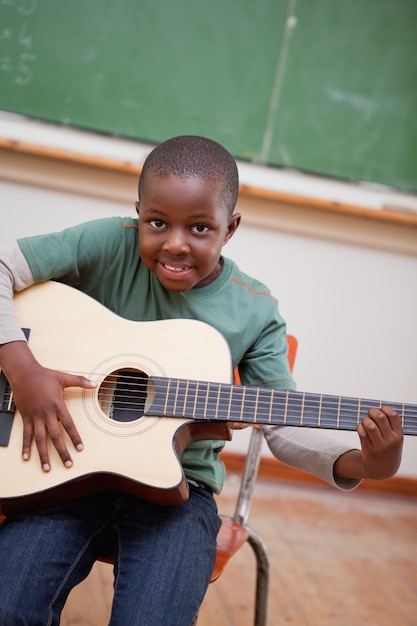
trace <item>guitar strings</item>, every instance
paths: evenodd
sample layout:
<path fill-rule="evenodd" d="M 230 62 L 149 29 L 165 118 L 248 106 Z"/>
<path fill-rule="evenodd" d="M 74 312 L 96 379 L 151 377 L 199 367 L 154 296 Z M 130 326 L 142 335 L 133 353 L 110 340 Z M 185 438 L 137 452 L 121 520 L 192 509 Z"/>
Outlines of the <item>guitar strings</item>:
<path fill-rule="evenodd" d="M 311 406 L 316 407 L 324 397 L 326 401 L 326 407 L 332 406 L 332 400 L 338 406 L 340 402 L 349 403 L 356 403 L 377 405 L 381 404 L 381 400 L 340 396 L 329 394 L 322 394 L 311 392 L 307 392 L 280 390 L 268 388 L 262 388 L 260 391 L 269 395 L 274 395 L 278 401 L 289 393 L 289 401 L 311 402 L 308 396 L 312 399 Z M 256 394 L 258 388 L 247 386 L 235 385 L 227 383 L 216 383 L 203 381 L 189 380 L 195 385 L 199 385 L 198 393 L 205 395 L 218 388 L 221 396 L 224 394 L 225 398 L 229 398 L 231 392 L 238 392 L 244 388 L 247 389 L 244 400 L 244 404 L 250 404 L 253 400 L 253 405 L 260 404 L 266 406 L 270 404 L 270 397 L 266 400 L 259 399 L 259 397 L 251 398 L 248 393 Z M 123 376 L 123 387 L 130 386 L 135 390 L 139 389 L 141 393 L 147 393 L 148 389 L 148 380 L 143 383 L 139 382 L 132 376 L 132 383 L 128 383 L 129 377 Z M 113 395 L 115 387 L 117 389 L 118 375 L 110 375 L 105 378 L 100 386 L 100 390 L 109 386 L 109 394 Z M 402 406 L 417 413 L 417 405 L 391 401 L 382 401 L 383 404 Z M 135 396 L 130 393 L 128 394 L 119 394 L 117 399 L 126 398 L 126 404 L 134 406 L 135 402 Z M 180 388 L 178 392 L 178 398 L 185 398 L 185 391 Z M 166 379 L 175 383 L 178 379 Z M 206 390 L 200 388 L 202 385 L 206 386 Z M 113 379 L 111 383 L 107 385 L 107 381 Z M 358 409 L 352 409 L 352 412 L 356 413 Z M 188 381 L 180 380 L 184 384 Z M 152 382 L 152 378 L 148 379 Z"/>
<path fill-rule="evenodd" d="M 229 402 L 231 395 L 235 394 L 243 406 L 245 413 L 269 412 L 271 405 L 274 413 L 284 412 L 291 418 L 299 414 L 310 413 L 304 416 L 306 420 L 311 420 L 311 412 L 320 417 L 320 426 L 345 428 L 343 420 L 355 418 L 358 424 L 372 406 L 379 407 L 383 404 L 391 405 L 401 415 L 405 417 L 408 427 L 417 429 L 417 405 L 395 402 L 372 400 L 294 391 L 276 390 L 265 388 L 260 389 L 225 383 L 209 383 L 205 381 L 189 381 L 192 387 L 184 387 L 187 381 L 175 379 L 164 379 L 172 382 L 175 389 L 175 417 L 182 408 L 196 396 L 199 406 L 203 401 L 199 397 L 206 398 L 213 393 L 208 402 L 211 407 L 215 404 L 221 405 Z M 117 403 L 123 406 L 123 410 L 137 412 L 137 401 L 148 393 L 148 380 L 138 380 L 137 376 L 131 375 L 125 370 L 121 370 L 123 377 L 123 391 L 117 390 Z M 119 379 L 118 373 L 105 376 L 99 388 L 103 401 L 112 402 Z M 249 421 L 247 417 L 242 419 L 242 408 L 235 409 L 231 405 L 226 420 L 241 422 Z M 340 418 L 326 415 L 328 411 L 337 412 Z M 267 418 L 259 417 L 259 423 L 270 423 Z M 215 421 L 211 408 L 209 419 Z M 267 393 L 267 400 L 261 397 Z M 128 392 L 129 386 L 133 392 Z M 314 425 L 309 422 L 307 426 Z"/>

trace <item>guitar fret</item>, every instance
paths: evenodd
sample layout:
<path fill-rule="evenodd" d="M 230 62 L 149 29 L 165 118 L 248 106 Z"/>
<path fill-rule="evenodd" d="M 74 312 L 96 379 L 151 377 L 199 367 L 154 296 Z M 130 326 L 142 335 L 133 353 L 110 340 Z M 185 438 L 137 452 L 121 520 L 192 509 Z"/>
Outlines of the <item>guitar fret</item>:
<path fill-rule="evenodd" d="M 253 417 L 254 423 L 257 423 L 258 417 L 259 398 L 259 389 L 256 389 L 255 405 Z"/>
<path fill-rule="evenodd" d="M 167 390 L 165 403 L 166 409 L 166 414 L 168 415 L 177 416 L 177 403 L 178 393 L 179 379 L 170 379 Z"/>
<path fill-rule="evenodd" d="M 361 401 L 362 400 L 358 399 L 358 403 L 357 418 L 357 424 L 359 424 L 361 420 L 361 414 L 360 416 L 361 406 Z"/>
<path fill-rule="evenodd" d="M 287 390 L 285 398 L 284 416 L 283 420 L 285 425 L 287 422 L 287 415 L 288 407 L 289 393 Z"/>
<path fill-rule="evenodd" d="M 302 397 L 301 411 L 300 420 L 300 425 L 303 425 L 304 415 L 304 409 L 305 395 L 303 392 Z"/>
<path fill-rule="evenodd" d="M 341 396 L 339 396 L 338 400 L 337 417 L 336 424 L 336 428 L 339 429 L 340 425 L 340 416 L 341 400 Z"/>
<path fill-rule="evenodd" d="M 175 391 L 174 396 L 174 405 L 173 409 L 175 415 L 177 410 L 178 393 L 180 384 L 180 380 L 177 380 L 176 383 Z"/>
<path fill-rule="evenodd" d="M 221 392 L 221 383 L 218 384 L 217 399 L 215 411 L 215 416 L 217 420 L 218 418 L 219 412 L 219 408 Z"/>
<path fill-rule="evenodd" d="M 188 379 L 186 382 L 184 393 L 184 398 L 182 414 L 185 415 L 186 415 L 186 407 L 188 398 L 189 386 L 190 382 Z"/>
<path fill-rule="evenodd" d="M 203 414 L 206 419 L 207 416 L 207 409 L 209 394 L 210 386 L 210 382 L 208 382 L 207 385 L 206 395 L 205 399 L 204 410 Z"/>
<path fill-rule="evenodd" d="M 207 414 L 209 419 L 214 420 L 218 419 L 219 395 L 219 383 L 211 383 L 208 392 L 208 409 Z"/>
<path fill-rule="evenodd" d="M 199 400 L 200 408 L 196 410 L 198 411 L 197 415 L 200 416 L 201 414 L 201 419 L 209 419 L 209 413 L 208 409 L 209 405 L 209 395 L 210 383 L 205 381 L 201 381 L 199 388 Z"/>
<path fill-rule="evenodd" d="M 196 383 L 194 395 L 194 399 L 193 414 L 195 417 L 196 413 L 197 401 L 198 397 L 199 385 L 199 381 L 196 381 Z"/>
<path fill-rule="evenodd" d="M 228 406 L 227 410 L 227 414 L 230 418 L 231 413 L 232 397 L 235 387 L 236 386 L 231 386 L 230 390 Z"/>
<path fill-rule="evenodd" d="M 168 412 L 168 401 L 170 390 L 171 379 L 168 379 L 167 386 L 166 394 L 165 396 L 164 411 L 165 416 Z"/>
<path fill-rule="evenodd" d="M 243 392 L 242 395 L 241 407 L 240 414 L 240 421 L 243 421 L 244 407 L 246 392 L 246 387 L 242 387 Z"/>
<path fill-rule="evenodd" d="M 321 423 L 321 418 L 323 402 L 323 397 L 320 393 L 319 408 L 319 410 L 317 424 L 319 428 Z"/>
<path fill-rule="evenodd" d="M 195 385 L 194 381 L 187 380 L 184 387 L 183 384 L 184 402 L 183 400 L 182 417 L 188 417 L 193 416 L 193 405 L 194 399 L 193 390 Z"/>
<path fill-rule="evenodd" d="M 268 422 L 270 425 L 272 418 L 272 414 L 273 404 L 275 396 L 275 394 L 273 390 L 271 390 L 270 393 L 270 401 L 268 418 Z"/>
<path fill-rule="evenodd" d="M 230 397 L 233 392 L 233 386 L 229 384 L 222 383 L 218 383 L 217 388 L 217 392 L 215 412 L 215 419 L 218 420 L 227 421 L 231 419 L 231 397 Z"/>

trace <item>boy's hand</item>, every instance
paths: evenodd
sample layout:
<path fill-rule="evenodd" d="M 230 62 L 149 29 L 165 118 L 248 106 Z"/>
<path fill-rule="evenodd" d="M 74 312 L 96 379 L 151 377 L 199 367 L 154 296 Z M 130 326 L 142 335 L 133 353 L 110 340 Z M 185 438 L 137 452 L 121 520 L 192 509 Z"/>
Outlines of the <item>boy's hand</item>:
<path fill-rule="evenodd" d="M 63 390 L 68 387 L 79 387 L 89 389 L 94 389 L 96 385 L 82 376 L 73 375 L 45 368 L 35 359 L 26 342 L 22 341 L 17 341 L 0 345 L 0 363 L 13 391 L 13 400 L 23 419 L 23 439 L 22 456 L 25 461 L 30 458 L 32 444 L 35 440 L 43 471 L 49 471 L 51 467 L 48 452 L 48 439 L 50 438 L 63 463 L 67 467 L 72 467 L 72 459 L 66 445 L 62 428 L 67 432 L 75 448 L 80 451 L 83 447 L 81 438 L 63 399 Z"/>
<path fill-rule="evenodd" d="M 397 412 L 388 406 L 383 406 L 381 409 L 373 408 L 369 410 L 368 415 L 358 427 L 358 433 L 361 441 L 364 470 L 364 478 L 369 478 L 379 480 L 388 478 L 394 475 L 397 471 L 400 465 L 402 452 L 403 434 L 401 420 Z"/>
<path fill-rule="evenodd" d="M 403 433 L 400 416 L 390 407 L 384 406 L 380 409 L 375 407 L 369 410 L 368 415 L 358 427 L 358 433 L 360 438 L 362 450 L 352 450 L 342 455 L 334 464 L 334 471 L 335 477 L 344 478 L 364 478 L 382 480 L 393 476 L 397 471 L 400 465 L 402 453 Z"/>
<path fill-rule="evenodd" d="M 22 456 L 24 460 L 29 460 L 33 441 L 35 441 L 39 455 L 42 468 L 47 473 L 51 468 L 47 443 L 49 437 L 66 467 L 71 467 L 73 462 L 65 442 L 61 425 L 69 436 L 76 450 L 81 451 L 83 448 L 83 444 L 74 422 L 67 408 L 63 398 L 63 390 L 68 387 L 94 388 L 95 385 L 83 377 L 47 369 L 38 364 L 27 371 L 26 384 L 14 388 L 13 395 L 15 403 L 21 414 L 23 421 L 23 439 Z"/>

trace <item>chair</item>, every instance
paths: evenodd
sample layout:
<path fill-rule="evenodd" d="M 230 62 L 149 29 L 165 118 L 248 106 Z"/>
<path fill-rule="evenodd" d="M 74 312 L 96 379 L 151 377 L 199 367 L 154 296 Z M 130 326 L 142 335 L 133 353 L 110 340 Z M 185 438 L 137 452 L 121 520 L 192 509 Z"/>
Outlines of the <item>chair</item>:
<path fill-rule="evenodd" d="M 231 557 L 248 541 L 256 557 L 256 581 L 254 626 L 266 626 L 269 580 L 269 561 L 265 545 L 259 536 L 247 523 L 249 516 L 253 494 L 255 487 L 261 455 L 261 451 L 263 439 L 262 431 L 258 427 L 253 427 L 247 452 L 235 510 L 232 517 L 221 515 L 222 525 L 218 533 L 216 559 L 210 582 L 216 581 L 222 573 Z M 288 338 L 288 358 L 291 372 L 294 364 L 297 348 L 297 339 L 289 334 Z M 191 626 L 195 626 L 197 622 L 197 615 Z"/>

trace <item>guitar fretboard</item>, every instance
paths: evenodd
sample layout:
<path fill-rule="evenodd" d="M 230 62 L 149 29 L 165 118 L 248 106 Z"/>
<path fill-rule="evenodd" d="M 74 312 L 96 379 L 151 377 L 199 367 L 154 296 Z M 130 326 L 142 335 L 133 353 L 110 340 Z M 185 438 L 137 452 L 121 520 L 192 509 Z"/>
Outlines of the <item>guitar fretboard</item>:
<path fill-rule="evenodd" d="M 282 391 L 228 384 L 157 377 L 151 377 L 150 381 L 154 387 L 154 398 L 151 405 L 146 412 L 150 415 L 159 415 L 163 417 L 178 417 L 214 421 L 226 421 L 265 425 L 283 425 L 346 430 L 356 430 L 357 426 L 366 415 L 370 407 L 380 407 L 385 403 L 396 410 L 401 418 L 405 434 L 417 435 L 417 406 L 409 404 L 293 391 Z"/>

